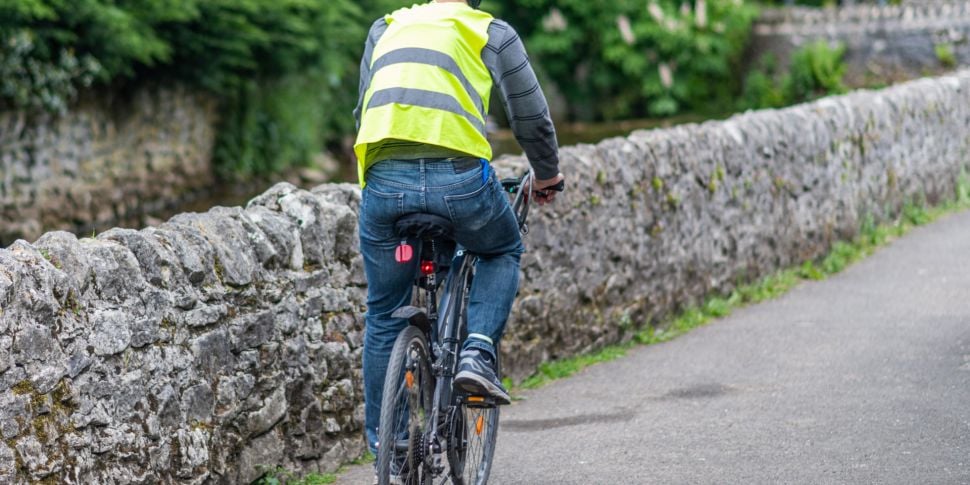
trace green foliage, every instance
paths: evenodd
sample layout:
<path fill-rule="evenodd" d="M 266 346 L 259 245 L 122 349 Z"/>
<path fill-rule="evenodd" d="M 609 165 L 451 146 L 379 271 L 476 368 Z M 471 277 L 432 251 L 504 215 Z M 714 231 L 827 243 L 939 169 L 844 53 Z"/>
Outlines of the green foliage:
<path fill-rule="evenodd" d="M 822 96 L 842 93 L 846 91 L 843 80 L 846 68 L 844 60 L 845 50 L 844 44 L 833 47 L 823 41 L 818 41 L 802 47 L 793 54 L 787 71 L 779 70 L 776 59 L 769 55 L 762 57 L 745 79 L 742 95 L 738 103 L 740 109 L 776 108 L 788 105 L 812 100 Z"/>
<path fill-rule="evenodd" d="M 627 344 L 607 347 L 595 353 L 568 359 L 554 361 L 541 364 L 537 373 L 521 383 L 520 387 L 527 389 L 540 387 L 554 380 L 570 376 L 581 370 L 594 364 L 613 360 L 624 355 L 631 345 Z"/>
<path fill-rule="evenodd" d="M 344 472 L 346 466 L 342 466 L 334 473 L 311 473 L 305 476 L 300 477 L 295 473 L 280 467 L 257 466 L 257 469 L 263 473 L 261 477 L 252 483 L 252 485 L 324 485 L 336 483 L 337 475 Z M 373 454 L 367 451 L 364 455 L 344 465 L 360 465 L 372 463 L 377 459 Z"/>
<path fill-rule="evenodd" d="M 935 45 L 935 53 L 942 66 L 946 68 L 953 68 L 958 64 L 951 44 L 942 43 Z"/>
<path fill-rule="evenodd" d="M 336 483 L 336 475 L 331 473 L 323 474 L 312 473 L 301 478 L 295 474 L 279 467 L 269 469 L 264 467 L 264 475 L 255 481 L 252 485 L 326 485 Z"/>
<path fill-rule="evenodd" d="M 350 121 L 343 121 L 353 104 L 346 100 L 356 78 L 356 66 L 366 29 L 360 5 L 350 0 L 1 0 L 0 11 L 0 98 L 7 107 L 65 112 L 79 90 L 98 82 L 118 87 L 151 79 L 176 80 L 207 88 L 222 100 L 222 125 L 216 150 L 216 163 L 224 173 L 259 174 L 306 162 L 339 132 L 349 132 Z"/>
<path fill-rule="evenodd" d="M 755 67 L 747 76 L 744 82 L 742 93 L 739 102 L 739 108 L 743 109 L 752 108 L 756 109 L 771 108 L 778 108 L 786 105 L 787 101 L 782 88 L 776 80 L 781 75 L 778 69 L 777 60 L 772 54 L 765 54 L 758 62 Z"/>
<path fill-rule="evenodd" d="M 732 75 L 745 44 L 757 10 L 747 3 L 731 0 L 713 0 L 684 2 L 672 0 L 650 0 L 645 8 L 642 0 L 617 0 L 609 2 L 590 2 L 586 0 L 521 0 L 517 2 L 490 2 L 500 4 L 498 9 L 519 31 L 536 62 L 544 73 L 544 85 L 554 84 L 569 102 L 572 117 L 578 119 L 612 119 L 650 115 L 669 115 L 688 109 L 710 109 L 712 103 L 729 99 L 735 86 Z"/>
<path fill-rule="evenodd" d="M 844 62 L 845 46 L 841 44 L 833 48 L 826 41 L 817 41 L 801 48 L 793 54 L 790 69 L 790 79 L 785 85 L 785 94 L 787 99 L 792 102 L 798 102 L 810 100 L 824 95 L 841 93 L 845 92 L 845 87 L 843 82 L 846 66 Z"/>
<path fill-rule="evenodd" d="M 356 79 L 356 64 L 365 33 L 362 13 L 357 5 L 348 1 L 318 0 L 287 0 L 282 2 L 266 0 L 211 0 L 200 4 L 202 22 L 183 25 L 170 34 L 192 48 L 180 49 L 172 68 L 178 77 L 191 79 L 197 72 L 210 72 L 207 76 L 194 79 L 201 85 L 219 93 L 223 100 L 223 115 L 214 155 L 217 168 L 223 176 L 252 176 L 277 172 L 292 166 L 309 164 L 311 157 L 339 135 L 350 131 L 352 123 L 348 114 L 352 109 L 351 87 Z"/>
<path fill-rule="evenodd" d="M 0 47 L 0 106 L 10 106 L 19 108 L 40 109 L 61 113 L 66 111 L 69 103 L 77 94 L 77 89 L 89 86 L 102 71 L 100 63 L 94 58 L 88 55 L 79 56 L 69 49 L 56 49 L 52 52 L 45 46 L 38 43 L 35 35 L 23 28 L 4 32 L 0 30 Z"/>
<path fill-rule="evenodd" d="M 792 3 L 797 6 L 822 7 L 827 7 L 834 6 L 838 4 L 837 0 L 796 0 Z M 786 0 L 762 0 L 764 4 L 775 6 L 785 6 L 789 4 Z"/>

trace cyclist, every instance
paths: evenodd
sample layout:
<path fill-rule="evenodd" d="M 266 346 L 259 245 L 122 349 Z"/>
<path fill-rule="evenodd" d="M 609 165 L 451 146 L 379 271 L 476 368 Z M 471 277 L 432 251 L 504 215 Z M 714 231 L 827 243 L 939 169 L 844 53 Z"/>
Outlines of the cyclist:
<path fill-rule="evenodd" d="M 468 305 L 468 338 L 463 346 L 454 385 L 477 395 L 488 395 L 504 405 L 510 400 L 496 373 L 496 345 L 501 337 L 518 287 L 520 255 L 524 250 L 513 211 L 488 163 L 492 154 L 485 131 L 490 93 L 496 85 L 513 130 L 533 168 L 537 203 L 552 202 L 556 193 L 541 191 L 561 182 L 556 134 L 544 97 L 520 39 L 512 27 L 477 8 L 481 0 L 438 0 L 396 11 L 374 22 L 370 30 L 361 64 L 360 98 L 354 113 L 358 129 L 355 150 L 362 193 L 359 221 L 360 243 L 368 286 L 364 347 L 365 429 L 369 448 L 376 453 L 382 390 L 391 349 L 407 321 L 390 317 L 397 308 L 410 304 L 415 265 L 399 264 L 397 250 L 401 242 L 394 232 L 394 223 L 401 215 L 417 212 L 432 213 L 449 219 L 455 227 L 454 240 L 479 257 Z"/>

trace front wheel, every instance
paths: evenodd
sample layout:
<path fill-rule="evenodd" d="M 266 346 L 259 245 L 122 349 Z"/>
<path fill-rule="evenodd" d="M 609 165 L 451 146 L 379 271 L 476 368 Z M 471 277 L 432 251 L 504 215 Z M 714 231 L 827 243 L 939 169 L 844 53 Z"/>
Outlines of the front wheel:
<path fill-rule="evenodd" d="M 452 468 L 452 480 L 455 485 L 485 485 L 489 476 L 497 438 L 499 411 L 498 406 L 478 407 L 463 404 L 456 408 L 456 415 L 452 422 L 453 428 L 452 435 L 455 442 L 449 451 L 449 458 Z"/>
<path fill-rule="evenodd" d="M 451 434 L 454 443 L 449 449 L 449 461 L 452 465 L 451 470 L 452 480 L 455 485 L 486 485 L 489 476 L 496 446 L 499 418 L 499 406 L 482 406 L 467 402 L 461 402 L 455 408 L 455 417 L 451 420 L 452 426 Z M 500 373 L 501 364 L 499 359 L 497 369 Z"/>
<path fill-rule="evenodd" d="M 423 445 L 432 410 L 434 378 L 431 372 L 427 340 L 421 330 L 409 325 L 398 336 L 390 356 L 383 392 L 381 414 L 378 432 L 377 473 L 379 485 L 390 485 L 392 475 L 399 477 L 403 484 L 419 484 L 430 483 L 431 478 L 423 466 L 425 451 Z"/>

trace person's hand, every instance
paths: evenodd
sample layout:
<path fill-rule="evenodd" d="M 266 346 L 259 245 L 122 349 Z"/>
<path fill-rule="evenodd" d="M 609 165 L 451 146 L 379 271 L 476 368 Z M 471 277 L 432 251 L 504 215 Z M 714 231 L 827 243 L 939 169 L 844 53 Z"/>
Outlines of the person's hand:
<path fill-rule="evenodd" d="M 533 191 L 535 196 L 535 200 L 541 205 L 552 201 L 556 198 L 557 191 L 553 190 L 544 190 L 555 186 L 564 180 L 564 177 L 561 173 L 552 178 L 541 180 L 535 180 L 533 184 Z"/>

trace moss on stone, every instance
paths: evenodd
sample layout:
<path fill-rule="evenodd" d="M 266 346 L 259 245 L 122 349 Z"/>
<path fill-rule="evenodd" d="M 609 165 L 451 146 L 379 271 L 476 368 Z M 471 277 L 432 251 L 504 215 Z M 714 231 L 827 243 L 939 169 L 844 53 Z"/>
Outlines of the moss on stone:
<path fill-rule="evenodd" d="M 677 195 L 672 192 L 668 192 L 666 195 L 666 202 L 670 209 L 674 210 L 678 208 L 680 204 L 680 199 Z"/>
<path fill-rule="evenodd" d="M 33 385 L 30 381 L 25 379 L 12 386 L 11 389 L 15 395 L 24 395 L 34 393 L 35 389 Z"/>
<path fill-rule="evenodd" d="M 79 316 L 81 308 L 76 294 L 74 289 L 69 289 L 67 295 L 65 299 L 65 308 L 71 311 L 75 316 Z"/>
<path fill-rule="evenodd" d="M 49 395 L 37 392 L 33 392 L 31 395 L 31 403 L 32 409 L 36 412 L 40 408 L 47 404 L 48 404 L 48 396 Z"/>
<path fill-rule="evenodd" d="M 780 191 L 785 189 L 788 185 L 788 183 L 784 178 L 780 176 L 776 176 L 773 180 L 773 184 L 776 190 Z"/>
<path fill-rule="evenodd" d="M 47 445 L 50 438 L 47 429 L 47 425 L 53 421 L 53 416 L 50 414 L 43 414 L 35 417 L 31 422 L 34 433 L 34 435 L 42 444 Z"/>
<path fill-rule="evenodd" d="M 64 483 L 60 479 L 60 473 L 55 473 L 48 476 L 38 480 L 30 482 L 33 484 L 40 485 L 58 485 Z"/>
<path fill-rule="evenodd" d="M 15 466 L 15 472 L 18 476 L 22 474 L 26 474 L 27 470 L 26 465 L 23 460 L 16 446 L 17 442 L 16 438 L 12 438 L 5 440 L 6 445 L 11 449 L 14 456 Z"/>
<path fill-rule="evenodd" d="M 62 378 L 50 394 L 52 398 L 52 407 L 57 410 L 63 410 L 69 412 L 73 412 L 77 406 L 72 401 L 67 382 Z"/>
<path fill-rule="evenodd" d="M 208 423 L 200 421 L 194 420 L 190 425 L 190 429 L 195 430 L 201 430 L 207 432 L 207 433 L 212 431 L 214 427 L 211 423 Z"/>

